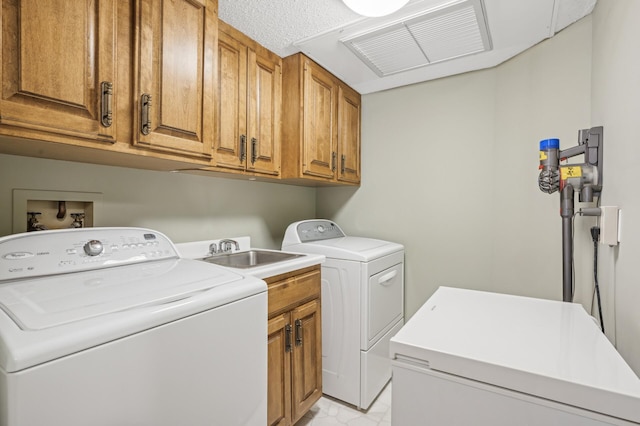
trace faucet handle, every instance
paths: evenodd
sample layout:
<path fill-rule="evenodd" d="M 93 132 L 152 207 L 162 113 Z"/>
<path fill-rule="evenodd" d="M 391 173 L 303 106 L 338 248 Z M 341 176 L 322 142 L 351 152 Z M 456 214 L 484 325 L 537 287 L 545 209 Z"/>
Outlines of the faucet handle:
<path fill-rule="evenodd" d="M 218 253 L 218 248 L 215 242 L 209 245 L 209 255 L 212 255 Z"/>
<path fill-rule="evenodd" d="M 224 253 L 232 251 L 234 247 L 236 251 L 239 250 L 239 245 L 237 241 L 229 239 L 224 239 L 219 242 L 219 245 L 220 251 Z"/>

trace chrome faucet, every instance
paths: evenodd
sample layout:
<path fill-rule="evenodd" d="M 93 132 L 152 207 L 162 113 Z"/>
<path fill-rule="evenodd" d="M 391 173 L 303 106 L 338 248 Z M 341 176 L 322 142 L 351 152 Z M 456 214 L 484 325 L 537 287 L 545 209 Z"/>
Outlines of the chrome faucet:
<path fill-rule="evenodd" d="M 232 252 L 235 247 L 235 251 L 239 250 L 239 245 L 237 241 L 229 239 L 224 239 L 219 242 L 219 249 L 220 253 L 225 253 Z"/>
<path fill-rule="evenodd" d="M 211 243 L 209 247 L 209 255 L 214 255 L 218 253 L 218 248 L 216 243 L 214 242 L 215 243 Z"/>

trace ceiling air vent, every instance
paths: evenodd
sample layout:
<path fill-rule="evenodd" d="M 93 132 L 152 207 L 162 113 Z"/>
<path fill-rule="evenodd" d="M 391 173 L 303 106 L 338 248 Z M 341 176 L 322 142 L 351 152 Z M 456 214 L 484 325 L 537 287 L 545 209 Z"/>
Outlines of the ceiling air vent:
<path fill-rule="evenodd" d="M 341 41 L 349 48 L 380 77 L 391 75 L 431 64 L 481 52 L 491 50 L 492 46 L 489 32 L 487 27 L 482 0 L 464 0 L 448 6 L 409 17 L 399 22 L 363 34 L 359 34 Z"/>

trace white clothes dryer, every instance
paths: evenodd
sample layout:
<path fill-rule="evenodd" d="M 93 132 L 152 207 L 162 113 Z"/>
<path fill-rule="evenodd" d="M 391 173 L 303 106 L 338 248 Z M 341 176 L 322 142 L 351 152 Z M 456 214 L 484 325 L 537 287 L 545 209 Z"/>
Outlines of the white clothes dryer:
<path fill-rule="evenodd" d="M 0 238 L 0 426 L 64 425 L 69 426 L 108 426 L 130 424 L 145 426 L 211 425 L 264 426 L 267 414 L 266 385 L 267 290 L 265 282 L 208 263 L 180 258 L 172 242 L 160 232 L 139 228 L 87 228 L 25 233 Z"/>
<path fill-rule="evenodd" d="M 340 227 L 330 220 L 302 220 L 287 227 L 282 245 L 285 251 L 324 255 L 326 259 L 321 268 L 322 280 L 321 306 L 322 326 L 323 393 L 366 410 L 391 378 L 391 361 L 389 357 L 389 340 L 404 325 L 404 248 L 401 244 L 375 239 L 351 236 L 346 236 Z"/>

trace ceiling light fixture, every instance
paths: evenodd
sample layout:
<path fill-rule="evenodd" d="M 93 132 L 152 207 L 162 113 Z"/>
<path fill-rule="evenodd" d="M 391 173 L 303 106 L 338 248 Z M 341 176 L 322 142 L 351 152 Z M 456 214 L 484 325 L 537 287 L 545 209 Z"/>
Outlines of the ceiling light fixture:
<path fill-rule="evenodd" d="M 398 10 L 407 4 L 409 0 L 343 0 L 346 6 L 358 14 L 369 17 L 378 17 L 388 15 Z"/>

